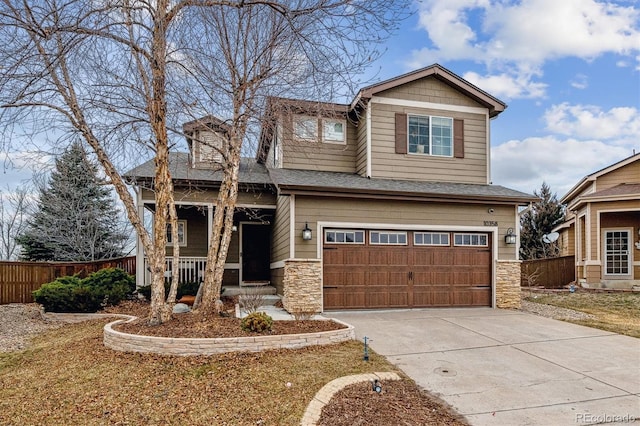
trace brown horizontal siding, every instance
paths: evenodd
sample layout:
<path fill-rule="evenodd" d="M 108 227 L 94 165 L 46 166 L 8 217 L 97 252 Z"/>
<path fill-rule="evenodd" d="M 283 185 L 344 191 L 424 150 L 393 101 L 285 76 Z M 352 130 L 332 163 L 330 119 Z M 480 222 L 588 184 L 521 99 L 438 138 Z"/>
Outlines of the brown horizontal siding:
<path fill-rule="evenodd" d="M 464 95 L 450 86 L 438 80 L 434 77 L 430 77 L 408 83 L 376 94 L 376 96 L 426 102 L 441 103 L 453 105 L 477 107 L 481 105 L 472 99 Z"/>
<path fill-rule="evenodd" d="M 180 246 L 180 256 L 189 257 L 206 257 L 208 240 L 207 211 L 202 211 L 194 207 L 190 208 L 182 208 L 178 207 L 178 220 L 186 220 L 186 230 L 187 246 Z M 168 244 L 166 251 L 167 256 L 172 256 L 173 252 L 172 246 Z"/>
<path fill-rule="evenodd" d="M 385 178 L 472 183 L 485 184 L 487 180 L 486 121 L 486 115 L 441 111 L 430 109 L 420 109 L 381 104 L 374 104 L 372 111 L 372 176 Z M 440 157 L 413 154 L 396 154 L 395 143 L 395 113 L 434 115 L 445 116 L 464 120 L 464 133 L 465 137 L 464 150 L 464 158 Z"/>
<path fill-rule="evenodd" d="M 278 199 L 278 203 L 274 222 L 271 252 L 271 262 L 281 261 L 289 258 L 289 247 L 290 231 L 289 227 L 290 219 L 290 202 L 291 198 L 288 196 L 280 196 Z"/>
<path fill-rule="evenodd" d="M 318 198 L 305 197 L 298 195 L 296 199 L 296 229 L 302 229 L 307 221 L 314 232 L 313 241 L 303 241 L 300 235 L 296 235 L 296 258 L 315 258 L 317 254 L 316 238 L 323 238 L 315 235 L 317 221 L 346 222 L 353 222 L 362 223 L 364 229 L 367 223 L 382 223 L 410 225 L 424 225 L 426 231 L 430 226 L 484 226 L 484 221 L 493 221 L 498 222 L 499 229 L 498 236 L 498 258 L 505 260 L 512 260 L 516 258 L 515 246 L 507 246 L 504 242 L 504 236 L 508 228 L 514 228 L 515 222 L 515 207 L 509 206 L 481 205 L 460 205 L 444 203 L 400 201 L 388 202 L 389 201 Z M 493 215 L 488 212 L 489 207 L 494 209 Z"/>
<path fill-rule="evenodd" d="M 176 202 L 213 203 L 216 203 L 217 191 L 215 190 L 193 188 L 191 189 L 176 189 L 174 195 Z M 237 204 L 271 205 L 275 206 L 276 200 L 276 195 L 266 190 L 263 192 L 253 192 L 239 191 L 238 195 Z M 143 190 L 142 196 L 145 201 L 154 200 L 154 192 L 147 190 Z"/>
<path fill-rule="evenodd" d="M 366 116 L 363 115 L 360 119 L 357 130 L 357 140 L 356 163 L 355 165 L 356 169 L 356 173 L 363 176 L 366 175 L 367 157 L 367 133 L 366 129 L 367 127 Z"/>
<path fill-rule="evenodd" d="M 282 167 L 292 169 L 330 171 L 339 172 L 354 173 L 355 169 L 357 144 L 357 132 L 355 126 L 346 119 L 346 144 L 340 144 L 328 143 L 317 140 L 313 142 L 294 140 L 292 130 L 286 126 L 283 130 L 283 150 Z"/>
<path fill-rule="evenodd" d="M 596 183 L 596 188 L 598 192 L 624 183 L 640 183 L 640 160 L 627 165 L 597 178 Z"/>

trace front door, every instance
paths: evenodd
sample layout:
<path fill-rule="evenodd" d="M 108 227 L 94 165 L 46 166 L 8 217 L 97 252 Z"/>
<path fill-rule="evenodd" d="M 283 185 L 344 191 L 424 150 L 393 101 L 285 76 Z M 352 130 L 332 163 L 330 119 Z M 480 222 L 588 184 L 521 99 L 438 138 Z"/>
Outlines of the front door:
<path fill-rule="evenodd" d="M 630 231 L 626 230 L 604 230 L 604 277 L 612 279 L 619 278 L 624 279 L 630 277 L 631 273 L 630 238 Z"/>
<path fill-rule="evenodd" d="M 241 278 L 242 282 L 270 281 L 270 241 L 271 227 L 267 225 L 242 223 L 241 226 L 242 239 L 241 244 L 242 274 Z"/>

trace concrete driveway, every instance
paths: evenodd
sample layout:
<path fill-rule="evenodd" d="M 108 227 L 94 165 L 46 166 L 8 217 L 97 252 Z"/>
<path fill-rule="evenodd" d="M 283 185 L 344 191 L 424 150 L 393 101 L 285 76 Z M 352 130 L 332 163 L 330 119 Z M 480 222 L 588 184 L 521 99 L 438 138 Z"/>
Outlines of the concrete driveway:
<path fill-rule="evenodd" d="M 520 312 L 483 308 L 465 309 L 430 309 L 332 312 L 324 315 L 339 319 L 355 326 L 358 339 L 369 336 L 371 347 L 401 369 L 421 386 L 445 400 L 474 425 L 541 425 L 626 424 L 633 421 L 640 422 L 640 339 L 629 337 Z"/>

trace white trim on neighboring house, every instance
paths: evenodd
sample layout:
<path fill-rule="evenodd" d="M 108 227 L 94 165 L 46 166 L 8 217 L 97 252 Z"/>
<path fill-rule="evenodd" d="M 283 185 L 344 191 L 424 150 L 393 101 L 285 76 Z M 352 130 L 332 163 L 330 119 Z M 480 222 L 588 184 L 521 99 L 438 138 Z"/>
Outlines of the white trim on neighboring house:
<path fill-rule="evenodd" d="M 369 102 L 367 106 L 366 115 L 366 177 L 371 177 L 372 175 L 372 129 L 371 120 L 372 114 L 371 110 L 372 106 L 372 102 Z"/>
<path fill-rule="evenodd" d="M 467 113 L 480 114 L 489 116 L 488 108 L 464 106 L 460 105 L 445 104 L 429 102 L 392 98 L 373 96 L 369 102 L 374 103 L 398 106 L 412 107 L 414 108 L 431 109 Z"/>
<path fill-rule="evenodd" d="M 600 240 L 598 246 L 599 264 L 602 266 L 601 271 L 601 280 L 609 280 L 622 279 L 626 280 L 634 278 L 634 271 L 633 269 L 635 256 L 634 255 L 635 246 L 634 243 L 634 227 L 618 227 L 600 228 L 599 223 L 598 224 L 598 230 L 600 231 L 598 236 Z M 628 252 L 628 262 L 629 274 L 625 275 L 616 275 L 606 274 L 606 260 L 604 254 L 606 250 L 605 244 L 603 244 L 604 236 L 605 232 L 614 232 L 617 231 L 628 232 L 628 241 L 629 247 Z"/>
<path fill-rule="evenodd" d="M 585 238 L 587 254 L 586 259 L 588 261 L 592 260 L 592 251 L 591 228 L 591 216 L 590 205 L 587 205 L 586 212 L 585 217 L 586 215 L 585 224 Z"/>
<path fill-rule="evenodd" d="M 289 208 L 290 212 L 289 214 L 290 218 L 289 229 L 289 245 L 290 249 L 289 254 L 289 258 L 295 258 L 295 215 L 296 217 L 295 210 L 295 193 L 289 196 L 290 205 Z"/>

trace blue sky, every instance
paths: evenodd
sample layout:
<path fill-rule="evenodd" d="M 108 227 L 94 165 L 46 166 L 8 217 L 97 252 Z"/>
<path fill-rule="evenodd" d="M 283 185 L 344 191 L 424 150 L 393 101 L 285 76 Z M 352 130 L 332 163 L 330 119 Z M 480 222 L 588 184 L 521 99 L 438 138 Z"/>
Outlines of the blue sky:
<path fill-rule="evenodd" d="M 435 63 L 442 65 L 508 104 L 506 111 L 492 121 L 492 183 L 532 193 L 545 180 L 560 197 L 584 176 L 640 151 L 640 2 L 633 0 L 606 1 L 586 0 L 424 0 L 416 3 L 417 14 L 404 23 L 402 30 L 388 41 L 386 54 L 372 68 L 380 80 Z"/>
<path fill-rule="evenodd" d="M 424 0 L 415 3 L 416 14 L 403 23 L 401 30 L 385 44 L 386 52 L 370 69 L 376 80 L 386 79 L 434 63 L 439 63 L 508 104 L 508 109 L 492 122 L 492 183 L 532 193 L 545 180 L 560 197 L 585 175 L 640 151 L 640 3 L 635 0 L 600 1 L 595 0 Z M 31 157 L 13 155 L 9 167 L 0 167 L 0 188 L 29 178 L 32 165 L 38 168 L 49 160 L 46 156 Z M 0 152 L 0 166 L 7 159 Z"/>

